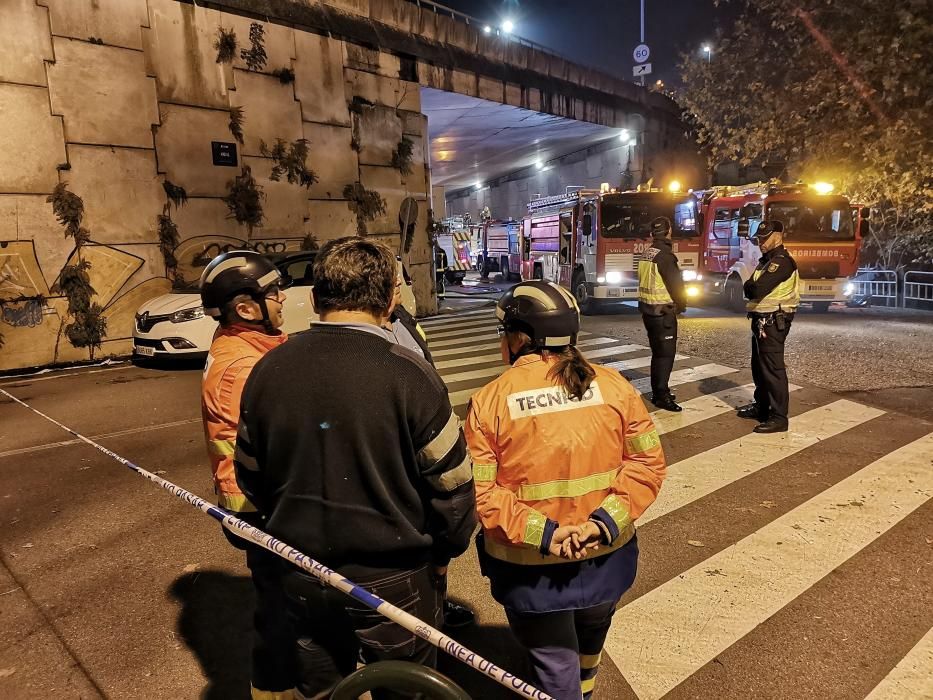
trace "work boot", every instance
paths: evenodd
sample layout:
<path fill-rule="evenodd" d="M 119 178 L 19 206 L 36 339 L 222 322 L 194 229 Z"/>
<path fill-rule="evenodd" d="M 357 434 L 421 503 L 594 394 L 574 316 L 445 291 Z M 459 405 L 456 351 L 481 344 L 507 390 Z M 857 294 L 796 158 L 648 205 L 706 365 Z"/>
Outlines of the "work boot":
<path fill-rule="evenodd" d="M 771 433 L 788 432 L 788 423 L 786 420 L 776 417 L 772 417 L 767 420 L 760 423 L 752 431 L 756 433 Z"/>
<path fill-rule="evenodd" d="M 769 410 L 764 410 L 756 403 L 751 403 L 741 407 L 737 411 L 737 416 L 744 419 L 750 419 L 755 420 L 761 423 L 767 421 L 769 417 Z"/>
<path fill-rule="evenodd" d="M 683 409 L 674 400 L 672 396 L 669 395 L 656 400 L 652 395 L 652 403 L 657 407 L 661 409 L 673 412 L 681 412 Z"/>
<path fill-rule="evenodd" d="M 443 625 L 445 629 L 456 629 L 468 626 L 474 623 L 475 617 L 473 611 L 464 606 L 453 603 L 445 599 L 443 606 L 444 621 Z"/>

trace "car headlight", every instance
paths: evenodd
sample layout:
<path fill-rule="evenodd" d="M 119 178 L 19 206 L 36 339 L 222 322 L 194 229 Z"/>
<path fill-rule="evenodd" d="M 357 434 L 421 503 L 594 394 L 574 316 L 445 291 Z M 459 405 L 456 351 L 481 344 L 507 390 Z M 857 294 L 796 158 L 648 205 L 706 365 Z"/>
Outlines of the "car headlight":
<path fill-rule="evenodd" d="M 619 284 L 622 280 L 622 276 L 621 272 L 615 270 L 611 270 L 606 272 L 606 282 L 610 284 Z"/>
<path fill-rule="evenodd" d="M 170 319 L 172 323 L 181 323 L 196 320 L 204 317 L 204 308 L 200 306 L 193 308 L 180 310 L 173 313 Z"/>
<path fill-rule="evenodd" d="M 846 296 L 850 296 L 854 294 L 856 290 L 856 286 L 853 282 L 849 282 L 844 286 L 843 295 Z"/>
<path fill-rule="evenodd" d="M 695 270 L 682 270 L 682 279 L 685 281 L 694 281 L 700 278 Z"/>
<path fill-rule="evenodd" d="M 688 297 L 696 297 L 700 295 L 700 289 L 696 286 L 691 285 L 686 288 L 686 293 Z"/>

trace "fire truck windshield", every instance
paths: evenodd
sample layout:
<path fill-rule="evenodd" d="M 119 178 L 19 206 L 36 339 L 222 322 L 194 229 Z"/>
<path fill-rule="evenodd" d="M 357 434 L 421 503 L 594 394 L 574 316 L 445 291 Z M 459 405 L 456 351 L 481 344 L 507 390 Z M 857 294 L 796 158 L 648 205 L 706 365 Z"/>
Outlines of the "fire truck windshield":
<path fill-rule="evenodd" d="M 846 200 L 837 198 L 822 198 L 816 199 L 798 200 L 771 202 L 768 206 L 768 218 L 782 221 L 785 227 L 785 235 L 790 242 L 799 241 L 817 242 L 827 240 L 853 240 L 855 236 L 850 205 Z"/>
<path fill-rule="evenodd" d="M 642 239 L 651 237 L 651 221 L 658 217 L 666 217 L 672 221 L 674 238 L 692 237 L 697 235 L 695 204 L 691 198 L 673 199 L 667 193 L 625 193 L 603 197 L 601 215 L 602 227 L 601 234 L 608 238 L 629 238 Z"/>

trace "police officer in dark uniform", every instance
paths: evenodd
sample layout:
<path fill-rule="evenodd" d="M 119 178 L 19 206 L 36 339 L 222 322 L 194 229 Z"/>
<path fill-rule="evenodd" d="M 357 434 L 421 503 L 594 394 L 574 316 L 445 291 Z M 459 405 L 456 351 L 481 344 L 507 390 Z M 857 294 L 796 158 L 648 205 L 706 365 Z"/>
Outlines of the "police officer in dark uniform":
<path fill-rule="evenodd" d="M 677 334 L 677 314 L 686 311 L 686 296 L 682 276 L 676 256 L 673 251 L 671 238 L 672 228 L 670 220 L 665 217 L 658 217 L 651 222 L 653 240 L 652 245 L 641 257 L 638 268 L 639 282 L 639 305 L 652 353 L 651 368 L 652 404 L 662 409 L 677 412 L 682 410 L 669 388 L 669 378 L 675 362 Z"/>
<path fill-rule="evenodd" d="M 763 254 L 756 269 L 744 286 L 748 315 L 751 320 L 752 344 L 752 369 L 755 386 L 755 402 L 739 409 L 739 417 L 758 420 L 759 424 L 753 430 L 757 433 L 775 433 L 788 431 L 789 390 L 784 355 L 784 347 L 795 312 L 800 303 L 798 266 L 783 245 L 784 226 L 780 220 L 766 220 L 761 222 L 752 240 L 761 248 Z"/>

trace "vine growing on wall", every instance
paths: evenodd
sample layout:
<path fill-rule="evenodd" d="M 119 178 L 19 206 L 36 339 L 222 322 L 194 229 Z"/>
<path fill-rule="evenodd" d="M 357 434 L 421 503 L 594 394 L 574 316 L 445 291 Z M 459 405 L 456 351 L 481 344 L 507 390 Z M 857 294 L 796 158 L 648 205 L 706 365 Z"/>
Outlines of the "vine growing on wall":
<path fill-rule="evenodd" d="M 290 68 L 286 67 L 273 70 L 272 75 L 278 78 L 282 84 L 289 84 L 295 82 L 295 72 Z"/>
<path fill-rule="evenodd" d="M 412 166 L 414 142 L 406 136 L 403 136 L 392 153 L 391 166 L 399 171 L 402 175 L 408 175 L 412 173 Z"/>
<path fill-rule="evenodd" d="M 229 129 L 236 141 L 243 145 L 244 141 L 243 122 L 244 124 L 244 108 L 236 106 L 238 107 L 231 107 L 229 113 L 230 117 L 229 122 Z"/>
<path fill-rule="evenodd" d="M 264 28 L 260 23 L 254 22 L 250 26 L 249 36 L 251 47 L 248 49 L 242 49 L 240 55 L 247 65 L 250 70 L 259 71 L 265 66 L 267 60 L 267 56 L 264 46 Z"/>
<path fill-rule="evenodd" d="M 233 29 L 226 29 L 219 26 L 213 47 L 217 50 L 216 64 L 227 64 L 232 63 L 236 54 L 238 43 L 236 35 Z"/>
<path fill-rule="evenodd" d="M 187 194 L 184 188 L 176 185 L 168 180 L 164 180 L 163 186 L 167 199 L 162 212 L 157 217 L 159 245 L 166 267 L 167 273 L 174 280 L 176 275 L 178 262 L 173 252 L 181 241 L 177 226 L 171 218 L 172 205 L 177 209 L 187 203 Z"/>
<path fill-rule="evenodd" d="M 299 247 L 301 251 L 317 251 L 320 246 L 317 237 L 313 234 L 309 233 L 304 236 Z"/>
<path fill-rule="evenodd" d="M 260 152 L 263 156 L 271 158 L 275 161 L 269 178 L 274 181 L 279 181 L 284 175 L 289 183 L 298 184 L 308 189 L 319 180 L 314 172 L 306 166 L 306 162 L 309 151 L 309 141 L 303 138 L 290 143 L 278 138 L 271 148 L 263 141 L 260 142 Z"/>
<path fill-rule="evenodd" d="M 386 213 L 386 200 L 376 191 L 366 189 L 359 181 L 351 184 L 346 185 L 343 191 L 343 196 L 348 202 L 348 207 L 356 215 L 357 225 L 357 234 L 364 237 L 367 233 L 367 223 Z"/>
<path fill-rule="evenodd" d="M 262 201 L 265 197 L 263 189 L 256 181 L 252 174 L 249 166 L 243 166 L 241 173 L 228 183 L 228 195 L 223 199 L 229 210 L 228 218 L 233 218 L 240 224 L 246 225 L 250 236 L 254 228 L 258 228 L 262 226 L 264 219 Z"/>
<path fill-rule="evenodd" d="M 84 204 L 81 197 L 67 189 L 67 182 L 58 184 L 47 198 L 59 223 L 64 227 L 66 237 L 72 237 L 75 241 L 76 263 L 64 265 L 52 292 L 65 296 L 68 301 L 67 311 L 73 320 L 63 328 L 66 336 L 75 348 L 88 348 L 90 359 L 94 358 L 94 350 L 100 348 L 107 329 L 107 323 L 100 305 L 91 301 L 95 291 L 91 285 L 89 273 L 91 262 L 83 258 L 82 249 L 90 237 L 89 231 L 82 226 L 84 214 Z"/>

